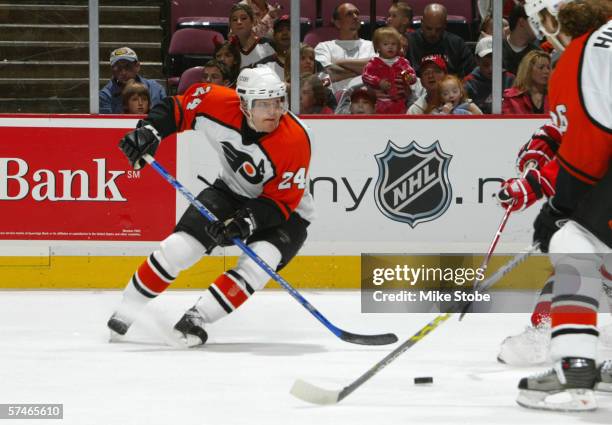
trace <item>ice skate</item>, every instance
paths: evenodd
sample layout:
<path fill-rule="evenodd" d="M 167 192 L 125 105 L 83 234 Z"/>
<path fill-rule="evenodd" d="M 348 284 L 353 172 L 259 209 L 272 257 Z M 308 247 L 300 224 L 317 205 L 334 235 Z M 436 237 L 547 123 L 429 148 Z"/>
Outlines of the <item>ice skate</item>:
<path fill-rule="evenodd" d="M 115 312 L 110 318 L 107 323 L 107 327 L 110 329 L 110 333 L 109 342 L 120 342 L 124 340 L 123 336 L 124 337 L 128 330 L 132 322 Z"/>
<path fill-rule="evenodd" d="M 202 345 L 207 341 L 208 335 L 204 328 L 204 319 L 195 306 L 185 312 L 181 319 L 174 325 L 175 332 L 188 347 L 192 347 Z"/>
<path fill-rule="evenodd" d="M 612 360 L 607 360 L 599 365 L 598 370 L 597 379 L 595 387 L 596 391 L 608 392 L 612 392 Z"/>
<path fill-rule="evenodd" d="M 545 320 L 538 327 L 528 326 L 522 333 L 512 336 L 507 337 L 501 344 L 500 351 L 497 358 L 500 363 L 511 365 L 534 365 L 548 363 L 551 361 L 550 356 L 550 343 L 551 333 L 550 320 Z"/>
<path fill-rule="evenodd" d="M 517 403 L 522 406 L 528 408 L 547 410 L 574 412 L 595 410 L 597 406 L 593 390 L 598 374 L 594 360 L 582 358 L 568 357 L 556 363 L 553 368 L 545 372 L 522 379 L 519 383 L 519 394 L 517 398 Z"/>

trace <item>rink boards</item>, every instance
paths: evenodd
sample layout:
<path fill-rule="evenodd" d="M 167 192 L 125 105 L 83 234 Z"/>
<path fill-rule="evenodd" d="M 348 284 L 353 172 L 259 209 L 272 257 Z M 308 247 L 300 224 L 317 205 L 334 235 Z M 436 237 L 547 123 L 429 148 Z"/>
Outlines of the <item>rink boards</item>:
<path fill-rule="evenodd" d="M 359 288 L 360 253 L 430 254 L 443 253 L 484 253 L 503 213 L 491 197 L 502 179 L 515 175 L 514 161 L 518 150 L 545 118 L 418 118 L 406 117 L 349 119 L 316 117 L 303 120 L 311 130 L 313 151 L 309 187 L 314 197 L 318 217 L 309 228 L 309 239 L 300 254 L 282 274 L 296 287 L 323 288 Z M 95 118 L 87 116 L 0 116 L 0 205 L 3 219 L 0 223 L 0 288 L 121 288 L 149 252 L 170 232 L 188 203 L 149 167 L 133 173 L 116 145 L 120 137 L 137 122 L 123 117 Z M 206 186 L 197 176 L 213 182 L 218 170 L 216 154 L 200 134 L 188 131 L 163 141 L 155 157 L 195 194 Z M 201 288 L 234 263 L 238 251 L 221 249 L 180 276 L 173 286 L 180 288 Z M 538 207 L 511 217 L 497 252 L 510 254 L 530 245 L 531 224 Z M 515 287 L 537 287 L 547 272 L 547 261 L 542 258 L 510 275 L 505 284 Z"/>

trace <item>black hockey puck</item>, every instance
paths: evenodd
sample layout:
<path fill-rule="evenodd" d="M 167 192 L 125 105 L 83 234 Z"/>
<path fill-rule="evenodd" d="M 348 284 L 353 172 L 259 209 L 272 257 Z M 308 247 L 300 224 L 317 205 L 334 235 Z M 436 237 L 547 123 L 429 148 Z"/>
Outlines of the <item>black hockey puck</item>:
<path fill-rule="evenodd" d="M 432 384 L 433 382 L 433 377 L 429 377 L 415 377 L 414 380 L 414 384 Z"/>

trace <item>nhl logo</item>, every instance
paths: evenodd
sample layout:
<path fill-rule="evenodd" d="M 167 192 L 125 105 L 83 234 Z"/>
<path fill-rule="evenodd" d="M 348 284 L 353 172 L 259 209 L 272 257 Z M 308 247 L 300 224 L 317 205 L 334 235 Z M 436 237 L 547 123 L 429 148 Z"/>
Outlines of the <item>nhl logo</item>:
<path fill-rule="evenodd" d="M 375 155 L 379 168 L 379 175 L 375 189 L 375 200 L 378 208 L 386 216 L 393 220 L 407 223 L 413 228 L 419 223 L 433 220 L 441 216 L 447 209 L 451 203 L 452 190 L 448 176 L 448 167 L 452 156 L 442 151 L 439 141 L 428 147 L 422 147 L 413 141 L 406 147 L 399 147 L 389 140 L 386 149 L 382 153 Z"/>

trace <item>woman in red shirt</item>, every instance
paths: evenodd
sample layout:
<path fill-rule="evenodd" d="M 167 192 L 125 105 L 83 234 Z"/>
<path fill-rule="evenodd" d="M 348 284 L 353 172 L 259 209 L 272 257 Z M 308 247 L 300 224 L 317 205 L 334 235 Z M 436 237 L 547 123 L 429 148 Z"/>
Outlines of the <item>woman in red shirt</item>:
<path fill-rule="evenodd" d="M 525 55 L 519 66 L 516 78 L 512 87 L 504 91 L 502 110 L 503 114 L 545 114 L 549 112 L 547 89 L 548 82 L 551 71 L 551 59 L 549 54 L 542 51 L 534 50 Z"/>

